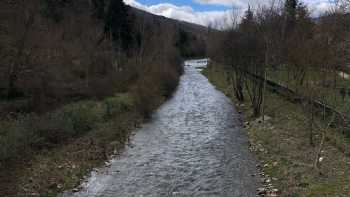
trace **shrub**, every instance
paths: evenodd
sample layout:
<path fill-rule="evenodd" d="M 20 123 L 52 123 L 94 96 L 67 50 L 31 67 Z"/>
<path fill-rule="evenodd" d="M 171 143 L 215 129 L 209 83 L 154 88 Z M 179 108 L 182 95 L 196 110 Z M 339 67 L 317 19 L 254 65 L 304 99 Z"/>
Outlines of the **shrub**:
<path fill-rule="evenodd" d="M 178 76 L 179 74 L 174 71 L 169 71 L 164 73 L 160 76 L 162 76 L 160 80 L 161 85 L 162 95 L 166 97 L 166 98 L 170 97 L 176 88 L 178 83 Z"/>
<path fill-rule="evenodd" d="M 37 118 L 36 116 L 32 115 L 28 115 L 19 117 L 14 121 L 4 121 L 0 122 L 0 162 L 19 156 L 19 153 L 24 154 L 31 150 L 27 148 L 40 141 L 40 137 L 36 133 L 33 124 Z"/>
<path fill-rule="evenodd" d="M 52 147 L 65 141 L 70 138 L 83 135 L 95 128 L 101 123 L 119 114 L 132 110 L 135 106 L 135 102 L 131 95 L 127 94 L 120 94 L 116 96 L 108 98 L 102 102 L 84 101 L 68 105 L 56 111 L 48 113 L 42 116 L 38 116 L 34 114 L 29 114 L 20 116 L 13 120 L 0 121 L 0 162 L 25 155 L 26 151 L 34 151 Z"/>
<path fill-rule="evenodd" d="M 134 99 L 128 94 L 118 94 L 117 96 L 113 97 L 107 98 L 104 103 L 106 108 L 106 118 L 109 118 L 118 114 L 119 113 L 121 113 L 129 111 L 134 108 Z"/>
<path fill-rule="evenodd" d="M 80 103 L 66 106 L 63 110 L 59 115 L 58 119 L 72 126 L 73 130 L 72 136 L 76 136 L 74 135 L 80 135 L 92 129 L 99 122 L 101 122 L 102 114 L 103 116 L 103 111 L 101 111 L 96 103 L 90 102 L 84 102 Z"/>
<path fill-rule="evenodd" d="M 104 114 L 102 107 L 96 103 L 92 102 L 79 102 L 79 103 L 67 105 L 60 110 L 48 114 L 40 119 L 37 128 L 37 132 L 40 137 L 44 142 L 36 144 L 39 149 L 43 147 L 50 146 L 50 144 L 57 144 L 62 143 L 65 139 L 73 137 L 82 135 L 94 128 L 101 121 Z"/>
<path fill-rule="evenodd" d="M 150 118 L 150 116 L 154 108 L 156 107 L 159 100 L 159 97 L 161 94 L 159 87 L 160 84 L 157 84 L 155 78 L 151 77 L 144 77 L 138 82 L 136 87 L 132 90 L 133 96 L 135 99 L 135 104 L 137 109 L 141 114 L 143 116 L 146 118 Z"/>

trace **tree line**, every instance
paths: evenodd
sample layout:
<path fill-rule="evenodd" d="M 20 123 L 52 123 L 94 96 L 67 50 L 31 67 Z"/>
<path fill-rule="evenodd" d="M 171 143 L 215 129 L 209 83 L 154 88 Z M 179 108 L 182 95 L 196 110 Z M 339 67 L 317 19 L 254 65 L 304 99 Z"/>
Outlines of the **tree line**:
<path fill-rule="evenodd" d="M 104 160 L 116 148 L 110 142 L 117 142 L 121 148 L 127 141 L 131 131 L 144 119 L 148 119 L 154 110 L 175 91 L 183 70 L 182 60 L 190 56 L 204 56 L 205 50 L 196 50 L 200 48 L 205 49 L 204 37 L 197 36 L 191 25 L 159 17 L 127 6 L 120 0 L 6 0 L 0 2 L 0 172 L 0 193 L 4 196 L 17 196 L 24 191 L 18 180 L 24 178 L 17 174 L 19 169 L 26 169 L 37 161 L 36 155 L 43 154 L 45 158 L 71 147 L 79 148 L 87 156 L 79 159 L 82 168 L 89 166 L 91 157 L 89 150 L 93 150 L 98 159 L 94 158 L 91 161 Z M 31 188 L 30 184 L 24 184 L 31 190 L 46 192 L 42 190 L 61 190 L 62 188 L 50 187 L 51 183 L 44 182 L 40 188 Z M 38 177 L 34 182 L 45 180 Z M 39 173 L 45 177 L 52 174 Z"/>
<path fill-rule="evenodd" d="M 181 71 L 181 58 L 194 54 L 186 48 L 192 40 L 198 39 L 195 35 L 179 25 L 169 22 L 163 22 L 157 19 L 149 20 L 135 14 L 135 9 L 128 7 L 120 0 L 37 0 L 29 1 L 17 0 L 15 1 L 0 1 L 0 10 L 4 15 L 0 33 L 1 52 L 0 65 L 0 99 L 2 103 L 0 110 L 5 115 L 9 112 L 44 112 L 55 106 L 65 103 L 88 98 L 97 99 L 112 95 L 118 92 L 133 91 L 138 94 L 148 94 L 165 90 L 167 95 L 175 88 Z M 138 95 L 137 97 L 144 97 L 152 102 L 152 95 L 146 96 Z M 139 87 L 146 83 L 153 83 L 147 87 Z M 158 90 L 152 90 L 153 85 Z"/>
<path fill-rule="evenodd" d="M 246 72 L 266 79 L 275 80 L 276 73 L 284 73 L 285 82 L 296 92 L 311 99 L 318 99 L 331 104 L 329 97 L 337 97 L 339 93 L 339 86 L 346 87 L 340 84 L 339 72 L 349 73 L 350 29 L 349 5 L 347 0 L 338 2 L 326 13 L 317 17 L 312 17 L 308 6 L 297 0 L 286 0 L 272 3 L 268 6 L 260 6 L 255 8 L 249 7 L 241 18 L 233 10 L 232 17 L 232 27 L 226 30 L 221 39 L 209 38 L 210 46 L 208 50 L 214 60 L 230 66 L 228 73 L 236 97 L 240 102 L 249 98 L 254 109 L 254 116 L 260 116 L 263 110 L 264 89 L 266 84 L 262 81 L 249 78 Z M 245 99 L 244 90 L 248 93 Z"/>

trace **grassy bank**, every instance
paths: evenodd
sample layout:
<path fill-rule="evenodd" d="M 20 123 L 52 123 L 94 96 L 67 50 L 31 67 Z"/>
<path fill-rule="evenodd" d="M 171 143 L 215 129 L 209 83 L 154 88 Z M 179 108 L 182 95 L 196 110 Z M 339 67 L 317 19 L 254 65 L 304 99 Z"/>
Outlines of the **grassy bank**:
<path fill-rule="evenodd" d="M 320 149 L 321 136 L 321 131 L 314 131 L 314 146 L 310 145 L 309 140 L 309 130 L 308 117 L 302 106 L 292 103 L 277 95 L 267 91 L 265 97 L 265 103 L 264 107 L 265 115 L 265 121 L 252 118 L 252 108 L 245 91 L 246 102 L 242 103 L 238 103 L 234 96 L 231 86 L 227 81 L 226 73 L 219 67 L 215 66 L 211 66 L 203 72 L 209 79 L 219 90 L 223 92 L 237 104 L 237 109 L 243 113 L 245 120 L 245 129 L 250 140 L 252 152 L 253 150 L 262 164 L 264 173 L 269 177 L 269 181 L 280 190 L 281 196 L 347 196 L 350 192 L 350 140 L 334 129 L 327 129 L 325 140 L 321 153 L 319 168 L 315 168 L 314 164 Z"/>
<path fill-rule="evenodd" d="M 77 187 L 83 177 L 95 167 L 101 166 L 113 155 L 118 154 L 128 142 L 130 135 L 143 121 L 147 120 L 150 114 L 175 90 L 178 77 L 173 77 L 170 86 L 166 79 L 157 83 L 152 90 L 146 91 L 144 85 L 136 87 L 129 93 L 118 94 L 100 101 L 82 101 L 64 106 L 54 111 L 39 115 L 33 113 L 20 115 L 15 117 L 0 121 L 0 196 L 54 196 L 63 191 Z"/>
<path fill-rule="evenodd" d="M 277 69 L 267 68 L 267 76 L 269 79 L 284 85 L 296 92 L 297 92 L 303 95 L 308 95 L 310 88 L 317 90 L 318 93 L 315 99 L 319 100 L 331 106 L 338 111 L 345 114 L 349 114 L 350 110 L 350 93 L 348 88 L 350 85 L 350 80 L 342 76 L 341 72 L 330 73 L 329 71 L 324 71 L 315 69 L 306 71 L 305 77 L 303 80 L 303 84 L 301 85 L 299 80 L 294 77 L 300 75 L 290 72 L 287 68 L 283 67 L 282 69 Z"/>

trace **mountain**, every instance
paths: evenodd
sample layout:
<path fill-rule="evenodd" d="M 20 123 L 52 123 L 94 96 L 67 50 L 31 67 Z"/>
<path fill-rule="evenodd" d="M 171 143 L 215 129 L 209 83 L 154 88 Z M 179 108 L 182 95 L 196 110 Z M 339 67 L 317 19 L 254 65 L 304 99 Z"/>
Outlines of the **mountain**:
<path fill-rule="evenodd" d="M 180 64 L 178 54 L 184 59 L 194 56 L 205 56 L 207 28 L 202 26 L 159 16 L 128 6 L 129 14 L 134 18 L 128 23 L 124 18 L 124 24 L 120 25 L 120 19 L 125 17 L 122 1 L 100 0 L 39 0 L 25 1 L 15 0 L 13 1 L 0 1 L 0 11 L 1 15 L 0 24 L 0 117 L 10 111 L 20 112 L 47 111 L 57 107 L 62 104 L 88 98 L 103 98 L 111 95 L 116 91 L 126 91 L 138 81 L 142 68 L 161 60 L 163 65 L 166 58 L 173 65 Z M 138 59 L 143 59 L 145 65 L 135 65 L 140 63 L 134 63 Z M 117 45 L 120 41 L 125 45 L 121 50 Z M 122 38 L 117 35 L 122 32 Z M 125 47 L 130 47 L 128 53 Z M 149 58 L 149 62 L 144 61 Z"/>
<path fill-rule="evenodd" d="M 207 27 L 196 24 L 183 21 L 181 21 L 157 15 L 132 7 L 129 7 L 132 13 L 136 16 L 147 22 L 152 23 L 167 24 L 171 24 L 177 26 L 177 27 L 182 29 L 197 36 L 204 38 L 206 38 L 208 30 L 208 28 Z"/>

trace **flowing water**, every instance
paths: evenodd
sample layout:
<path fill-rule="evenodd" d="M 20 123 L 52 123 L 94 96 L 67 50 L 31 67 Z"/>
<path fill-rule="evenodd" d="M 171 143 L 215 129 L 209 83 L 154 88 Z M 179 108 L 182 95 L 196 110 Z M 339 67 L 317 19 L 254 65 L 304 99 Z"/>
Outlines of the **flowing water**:
<path fill-rule="evenodd" d="M 136 132 L 135 136 L 131 138 L 132 145 L 127 147 L 124 153 L 111 161 L 111 165 L 92 173 L 91 176 L 83 186 L 81 191 L 76 193 L 67 193 L 62 196 L 85 197 L 157 197 L 176 196 L 181 197 L 185 196 L 242 197 L 255 197 L 259 179 L 250 175 L 257 173 L 254 158 L 248 149 L 247 139 L 241 129 L 239 117 L 229 99 L 214 88 L 196 67 L 201 65 L 191 62 L 186 62 L 185 72 L 181 79 L 178 89 L 172 98 L 155 113 L 151 121 Z"/>

